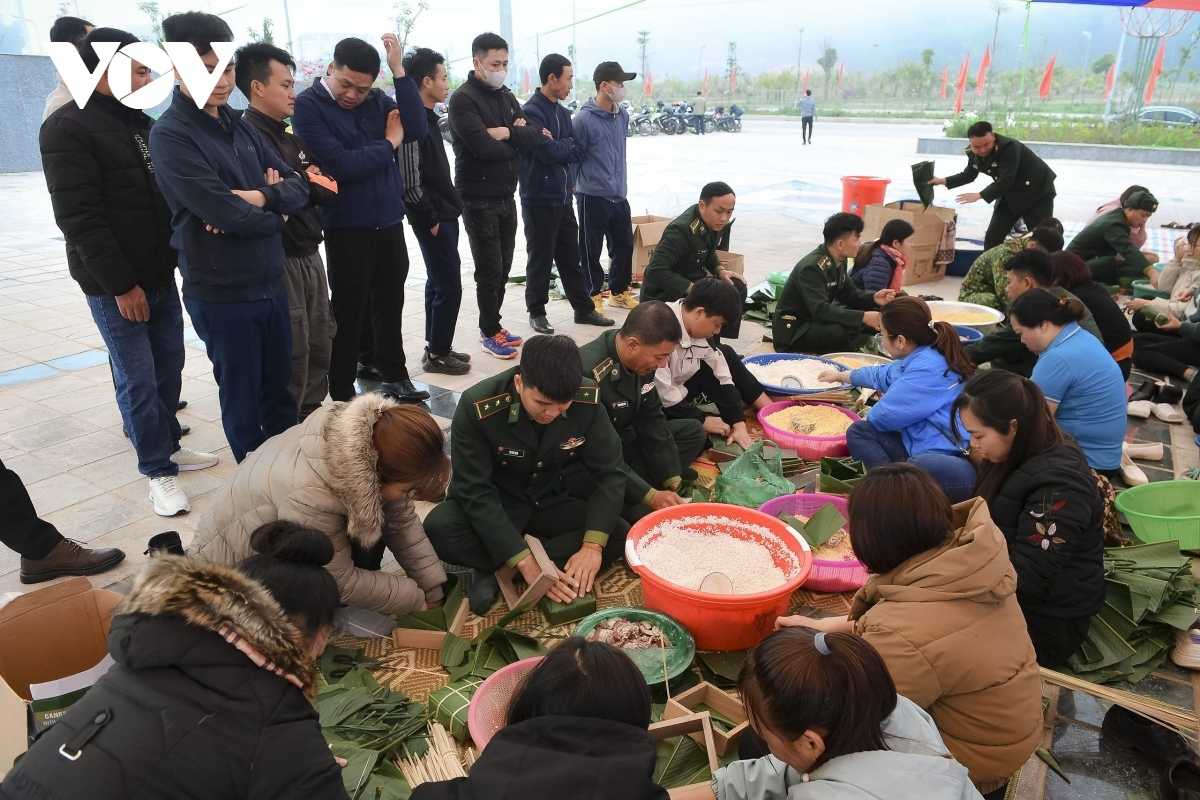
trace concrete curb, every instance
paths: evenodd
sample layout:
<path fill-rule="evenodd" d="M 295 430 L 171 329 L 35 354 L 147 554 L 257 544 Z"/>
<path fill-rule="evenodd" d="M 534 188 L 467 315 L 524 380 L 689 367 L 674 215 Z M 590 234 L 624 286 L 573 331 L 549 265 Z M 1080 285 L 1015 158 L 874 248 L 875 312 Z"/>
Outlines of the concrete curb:
<path fill-rule="evenodd" d="M 817 122 L 822 124 L 831 123 L 857 123 L 880 124 L 916 125 L 942 125 L 942 119 L 871 117 L 823 116 L 818 116 Z M 781 115 L 748 113 L 742 116 L 744 120 L 768 121 L 792 121 L 798 123 L 803 119 L 798 115 Z"/>
<path fill-rule="evenodd" d="M 1200 149 L 1133 147 L 1127 146 L 1024 141 L 1025 145 L 1041 158 L 1097 161 L 1123 163 L 1141 163 L 1195 166 L 1200 166 Z M 967 139 L 949 138 L 918 138 L 917 153 L 936 155 L 963 155 L 969 143 Z"/>

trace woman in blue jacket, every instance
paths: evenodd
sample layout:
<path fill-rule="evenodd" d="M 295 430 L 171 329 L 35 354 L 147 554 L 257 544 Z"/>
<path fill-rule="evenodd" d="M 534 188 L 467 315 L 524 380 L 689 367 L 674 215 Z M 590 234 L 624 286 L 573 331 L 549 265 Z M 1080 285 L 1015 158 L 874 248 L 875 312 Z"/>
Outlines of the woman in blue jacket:
<path fill-rule="evenodd" d="M 851 281 L 857 288 L 874 291 L 890 288 L 897 291 L 901 289 L 903 272 L 910 259 L 910 248 L 915 231 L 911 224 L 901 219 L 894 219 L 885 224 L 878 239 L 863 249 L 855 259 L 856 266 L 849 276 Z"/>
<path fill-rule="evenodd" d="M 974 373 L 974 366 L 963 349 L 957 333 L 949 323 L 933 321 L 927 303 L 915 297 L 898 297 L 881 310 L 881 347 L 895 360 L 886 366 L 864 367 L 848 373 L 827 369 L 820 379 L 872 388 L 884 393 L 862 422 L 853 423 L 846 433 L 851 456 L 869 468 L 905 460 L 929 472 L 954 504 L 970 498 L 977 472 L 967 457 L 965 443 L 951 426 L 951 407 L 961 391 L 963 383 Z"/>

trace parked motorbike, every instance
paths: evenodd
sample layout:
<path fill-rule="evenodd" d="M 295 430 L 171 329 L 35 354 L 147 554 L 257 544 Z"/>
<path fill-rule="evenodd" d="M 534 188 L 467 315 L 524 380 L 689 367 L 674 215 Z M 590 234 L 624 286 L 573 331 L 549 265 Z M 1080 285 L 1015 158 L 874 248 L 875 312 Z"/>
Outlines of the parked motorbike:
<path fill-rule="evenodd" d="M 659 131 L 652 118 L 648 104 L 643 104 L 640 114 L 631 115 L 629 125 L 630 131 L 645 136 L 657 135 Z"/>

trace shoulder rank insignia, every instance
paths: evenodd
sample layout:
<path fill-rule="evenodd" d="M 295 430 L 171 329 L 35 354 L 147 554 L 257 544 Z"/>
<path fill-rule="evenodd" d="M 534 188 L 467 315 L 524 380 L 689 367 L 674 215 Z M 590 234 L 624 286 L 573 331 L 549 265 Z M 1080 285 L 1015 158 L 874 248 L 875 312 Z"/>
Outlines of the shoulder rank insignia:
<path fill-rule="evenodd" d="M 587 404 L 597 404 L 599 391 L 598 387 L 581 387 L 573 398 L 574 402 L 579 402 Z"/>
<path fill-rule="evenodd" d="M 614 362 L 612 358 L 606 358 L 592 370 L 593 377 L 597 382 L 614 366 Z"/>
<path fill-rule="evenodd" d="M 701 235 L 707 232 L 704 222 L 700 219 L 696 219 L 691 222 L 689 226 L 692 233 Z"/>
<path fill-rule="evenodd" d="M 493 414 L 509 407 L 512 402 L 511 394 L 507 393 L 478 401 L 474 403 L 477 415 L 477 419 L 481 420 Z"/>
<path fill-rule="evenodd" d="M 561 443 L 559 447 L 564 450 L 570 450 L 578 448 L 586 442 L 586 437 L 573 437 Z"/>
<path fill-rule="evenodd" d="M 817 266 L 823 269 L 831 265 L 832 263 L 831 259 L 827 256 L 822 256 L 820 260 L 818 261 Z"/>

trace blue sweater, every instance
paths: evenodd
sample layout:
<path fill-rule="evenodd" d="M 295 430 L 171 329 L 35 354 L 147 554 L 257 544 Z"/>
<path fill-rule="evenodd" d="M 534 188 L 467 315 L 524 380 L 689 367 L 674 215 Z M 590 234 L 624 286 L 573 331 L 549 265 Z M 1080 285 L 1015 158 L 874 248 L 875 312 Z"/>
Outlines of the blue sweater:
<path fill-rule="evenodd" d="M 339 199 L 335 205 L 321 207 L 325 228 L 384 228 L 399 224 L 405 216 L 404 184 L 392 144 L 384 137 L 388 113 L 398 108 L 406 142 L 418 142 L 429 132 L 426 112 L 415 82 L 408 76 L 395 80 L 396 100 L 391 99 L 382 89 L 373 88 L 364 101 L 353 109 L 342 108 L 319 80 L 297 97 L 292 122 L 295 131 L 304 141 L 323 171 L 339 183 Z"/>
<path fill-rule="evenodd" d="M 586 102 L 579 112 L 574 122 L 575 139 L 581 155 L 577 170 L 577 189 L 580 194 L 592 195 L 614 201 L 625 200 L 627 195 L 626 143 L 629 117 L 627 111 L 619 105 L 615 114 L 598 107 L 593 99 Z"/>
<path fill-rule="evenodd" d="M 569 165 L 579 160 L 570 111 L 557 102 L 547 97 L 539 90 L 521 107 L 529 126 L 550 131 L 551 138 L 541 137 L 541 141 L 530 149 L 522 151 L 519 184 L 522 205 L 534 207 L 563 207 L 572 205 L 572 182 Z"/>
<path fill-rule="evenodd" d="M 157 182 L 172 212 L 172 245 L 178 252 L 184 297 L 210 302 L 242 302 L 272 297 L 284 290 L 283 216 L 305 207 L 309 193 L 305 181 L 282 161 L 254 127 L 242 119 L 242 110 L 220 108 L 221 122 L 202 110 L 176 87 L 171 104 L 150 131 L 149 147 Z M 268 203 L 262 209 L 231 193 L 231 189 L 263 191 Z M 275 168 L 284 181 L 272 186 L 264 186 L 264 171 Z M 208 224 L 224 232 L 219 234 L 205 230 Z"/>
<path fill-rule="evenodd" d="M 885 394 L 868 412 L 866 419 L 879 431 L 900 431 L 906 449 L 911 457 L 928 452 L 963 454 L 959 447 L 966 443 L 951 440 L 950 408 L 962 390 L 963 380 L 957 373 L 950 371 L 945 357 L 930 345 L 919 347 L 906 357 L 886 365 L 859 368 L 852 371 L 850 381 L 855 386 L 873 388 Z"/>

